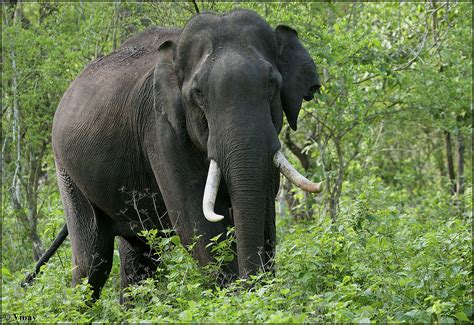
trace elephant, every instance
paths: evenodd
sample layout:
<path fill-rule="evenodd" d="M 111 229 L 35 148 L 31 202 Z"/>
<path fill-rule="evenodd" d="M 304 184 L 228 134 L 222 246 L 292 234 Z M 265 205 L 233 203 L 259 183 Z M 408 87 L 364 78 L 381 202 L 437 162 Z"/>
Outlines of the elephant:
<path fill-rule="evenodd" d="M 88 64 L 63 95 L 53 119 L 52 140 L 58 185 L 66 217 L 66 225 L 42 262 L 48 259 L 68 234 L 72 243 L 73 286 L 86 277 L 93 290 L 94 300 L 98 298 L 111 270 L 115 237 L 119 237 L 120 271 L 122 289 L 154 274 L 157 267 L 156 253 L 138 234 L 145 229 L 174 229 L 186 247 L 198 236 L 191 253 L 203 265 L 213 261 L 213 255 L 207 245 L 214 236 L 225 232 L 228 226 L 235 227 L 236 257 L 222 270 L 229 278 L 246 277 L 261 270 L 270 270 L 276 246 L 275 202 L 280 180 L 280 172 L 296 185 L 309 192 L 321 192 L 322 183 L 313 183 L 297 172 L 282 153 L 278 136 L 283 126 L 283 113 L 292 129 L 296 130 L 298 116 L 303 100 L 310 101 L 321 86 L 315 63 L 299 39 L 296 30 L 281 24 L 274 29 L 254 11 L 235 10 L 225 14 L 203 13 L 196 15 L 182 29 L 152 27 L 128 39 L 117 50 Z"/>

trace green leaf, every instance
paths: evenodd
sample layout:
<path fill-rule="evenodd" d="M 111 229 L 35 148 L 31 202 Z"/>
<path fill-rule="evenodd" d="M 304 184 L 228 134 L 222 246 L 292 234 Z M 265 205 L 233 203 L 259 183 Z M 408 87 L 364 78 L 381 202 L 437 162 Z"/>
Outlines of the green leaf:
<path fill-rule="evenodd" d="M 10 272 L 6 267 L 2 267 L 2 276 L 5 277 L 11 277 L 11 273 Z"/>
<path fill-rule="evenodd" d="M 171 238 L 171 242 L 176 245 L 179 245 L 180 244 L 180 240 L 179 236 L 174 236 Z"/>
<path fill-rule="evenodd" d="M 468 322 L 470 321 L 465 313 L 461 311 L 460 311 L 456 313 L 455 316 L 458 320 L 464 322 Z"/>

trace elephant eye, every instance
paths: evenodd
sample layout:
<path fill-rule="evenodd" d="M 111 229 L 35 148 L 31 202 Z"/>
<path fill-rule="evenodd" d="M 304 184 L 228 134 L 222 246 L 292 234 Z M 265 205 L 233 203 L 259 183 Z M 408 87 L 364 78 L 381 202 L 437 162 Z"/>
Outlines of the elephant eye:
<path fill-rule="evenodd" d="M 204 96 L 202 92 L 199 88 L 193 88 L 192 93 L 192 97 L 196 104 L 200 106 L 203 106 L 204 104 Z"/>
<path fill-rule="evenodd" d="M 278 85 L 278 81 L 276 77 L 271 77 L 270 80 L 271 87 L 274 88 Z"/>
<path fill-rule="evenodd" d="M 278 90 L 280 85 L 279 81 L 277 77 L 272 76 L 270 79 L 270 97 L 273 98 L 273 97 Z"/>

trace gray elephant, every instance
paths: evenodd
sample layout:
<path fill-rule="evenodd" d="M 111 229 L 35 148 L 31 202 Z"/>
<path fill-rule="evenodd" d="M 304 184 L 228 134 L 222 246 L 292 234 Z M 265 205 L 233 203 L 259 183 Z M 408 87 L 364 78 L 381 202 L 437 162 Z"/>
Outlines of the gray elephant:
<path fill-rule="evenodd" d="M 298 174 L 281 153 L 278 135 L 282 127 L 284 112 L 291 127 L 296 130 L 298 114 L 303 100 L 311 100 L 320 83 L 314 62 L 299 40 L 296 31 L 286 26 L 278 26 L 274 31 L 256 12 L 237 10 L 223 15 L 207 13 L 198 15 L 189 21 L 183 29 L 151 28 L 131 38 L 111 54 L 90 63 L 64 94 L 54 117 L 53 130 L 53 144 L 59 188 L 68 222 L 53 246 L 39 263 L 44 263 L 69 233 L 72 247 L 73 268 L 73 285 L 86 276 L 97 299 L 110 271 L 113 257 L 114 239 L 118 235 L 121 270 L 121 286 L 125 287 L 153 274 L 157 266 L 155 254 L 137 233 L 144 229 L 174 228 L 185 246 L 191 243 L 194 235 L 200 236 L 191 254 L 203 265 L 214 259 L 206 246 L 212 237 L 225 232 L 227 226 L 235 226 L 237 257 L 225 267 L 226 274 L 244 277 L 270 265 L 275 249 L 275 202 L 281 172 L 297 185 L 310 192 L 319 192 L 321 187 Z"/>

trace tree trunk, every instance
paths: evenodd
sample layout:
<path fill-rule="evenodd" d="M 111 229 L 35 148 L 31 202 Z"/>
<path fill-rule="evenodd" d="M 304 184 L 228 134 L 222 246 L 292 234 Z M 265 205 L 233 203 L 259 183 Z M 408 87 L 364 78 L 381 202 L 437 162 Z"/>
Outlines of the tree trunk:
<path fill-rule="evenodd" d="M 446 159 L 448 175 L 449 178 L 450 192 L 452 196 L 456 191 L 455 178 L 454 164 L 453 160 L 452 147 L 451 138 L 451 134 L 449 131 L 445 131 L 444 134 L 445 145 L 446 151 Z"/>
<path fill-rule="evenodd" d="M 13 74 L 12 78 L 13 116 L 13 120 L 12 131 L 16 149 L 15 169 L 13 177 L 12 185 L 10 189 L 12 204 L 15 214 L 21 224 L 28 230 L 28 234 L 33 246 L 33 257 L 35 261 L 39 259 L 43 253 L 42 243 L 37 233 L 37 194 L 38 182 L 41 170 L 41 164 L 46 148 L 46 143 L 42 145 L 41 153 L 37 156 L 30 154 L 30 172 L 26 184 L 22 174 L 23 170 L 21 153 L 22 147 L 20 103 L 18 97 L 18 82 L 19 72 L 16 65 L 16 54 L 13 40 L 11 40 L 10 53 Z M 12 25 L 15 26 L 21 22 L 21 14 L 20 7 L 17 3 L 13 18 Z M 22 185 L 26 194 L 26 204 L 28 207 L 28 215 L 25 214 L 25 203 L 22 198 L 21 189 Z"/>
<path fill-rule="evenodd" d="M 20 116 L 18 96 L 18 72 L 16 64 L 16 55 L 14 45 L 14 41 L 12 38 L 10 49 L 10 56 L 13 74 L 12 79 L 13 115 L 12 131 L 13 137 L 16 142 L 16 151 L 15 170 L 12 183 L 11 190 L 12 199 L 14 208 L 21 207 L 20 184 L 20 178 L 21 166 L 20 162 L 21 158 L 21 143 L 20 120 Z M 14 26 L 21 21 L 21 13 L 19 5 L 17 5 L 14 12 L 12 25 Z"/>
<path fill-rule="evenodd" d="M 278 196 L 278 212 L 281 217 L 284 218 L 286 217 L 286 213 L 288 192 L 287 187 L 285 183 L 288 182 L 286 178 L 282 176 L 280 184 L 280 188 Z"/>
<path fill-rule="evenodd" d="M 449 131 L 444 131 L 444 137 L 446 152 L 446 164 L 449 181 L 450 192 L 452 196 L 457 191 L 456 187 L 456 183 L 454 166 L 452 149 L 451 134 Z M 438 33 L 438 26 L 437 9 L 436 0 L 430 0 L 433 11 L 432 18 L 432 36 L 434 44 L 438 44 L 439 40 Z"/>
<path fill-rule="evenodd" d="M 456 155 L 457 163 L 457 177 L 456 190 L 457 194 L 463 194 L 464 190 L 464 150 L 465 152 L 464 143 L 464 137 L 461 130 L 459 128 L 457 131 L 457 157 Z"/>
<path fill-rule="evenodd" d="M 290 131 L 288 127 L 285 132 L 284 141 L 285 144 L 288 148 L 298 159 L 304 170 L 307 171 L 310 167 L 310 161 L 308 155 L 302 152 L 303 149 L 294 142 L 293 141 L 290 136 Z M 303 215 L 297 214 L 295 216 L 296 219 L 310 219 L 313 215 L 311 207 L 312 207 L 313 200 L 310 194 L 304 191 L 304 198 L 305 210 Z M 286 191 L 286 194 L 288 194 L 288 202 L 290 199 L 293 203 L 295 200 L 290 192 Z M 290 203 L 287 205 L 292 206 Z"/>
<path fill-rule="evenodd" d="M 113 50 L 114 50 L 121 44 L 117 44 L 117 35 L 119 19 L 120 18 L 119 16 L 120 2 L 118 2 L 114 4 L 114 15 L 113 20 L 114 24 L 113 29 L 113 33 L 112 42 Z"/>
<path fill-rule="evenodd" d="M 41 168 L 47 145 L 44 141 L 38 155 L 31 149 L 30 158 L 30 172 L 28 182 L 28 186 L 26 189 L 27 197 L 29 228 L 29 235 L 33 245 L 33 256 L 36 261 L 44 254 L 42 242 L 37 232 L 38 218 L 38 194 L 39 180 L 42 174 Z"/>
<path fill-rule="evenodd" d="M 342 191 L 342 186 L 344 178 L 346 164 L 345 163 L 342 151 L 340 144 L 341 139 L 336 137 L 334 140 L 337 156 L 338 166 L 337 173 L 337 177 L 334 182 L 333 189 L 331 192 L 330 205 L 330 212 L 332 221 L 335 222 L 337 213 L 339 210 L 339 202 Z"/>
<path fill-rule="evenodd" d="M 308 170 L 310 166 L 310 162 L 308 157 L 307 154 L 306 154 L 302 152 L 302 148 L 293 142 L 290 136 L 290 133 L 289 128 L 285 131 L 285 135 L 284 142 L 285 144 L 292 153 L 297 157 L 305 171 L 307 171 Z"/>
<path fill-rule="evenodd" d="M 439 171 L 441 178 L 441 183 L 443 183 L 443 180 L 446 176 L 447 178 L 446 166 L 444 162 L 444 152 L 440 145 L 442 145 L 438 142 L 436 142 L 435 145 L 437 149 L 436 150 L 434 154 L 435 158 L 436 165 Z"/>

